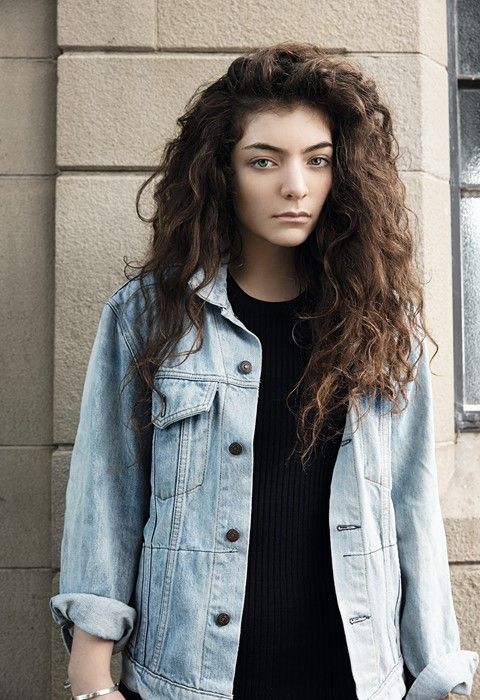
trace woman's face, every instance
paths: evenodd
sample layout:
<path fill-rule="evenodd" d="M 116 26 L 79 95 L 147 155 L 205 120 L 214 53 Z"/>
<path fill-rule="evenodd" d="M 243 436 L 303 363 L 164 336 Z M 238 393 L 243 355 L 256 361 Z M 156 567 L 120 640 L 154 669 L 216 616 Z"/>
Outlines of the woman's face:
<path fill-rule="evenodd" d="M 269 111 L 250 116 L 242 139 L 236 143 L 232 153 L 233 179 L 233 200 L 235 213 L 243 237 L 257 237 L 279 246 L 294 247 L 304 242 L 314 228 L 332 185 L 332 166 L 333 148 L 331 131 L 320 110 L 297 105 L 293 110 Z M 305 211 L 309 216 L 297 219 L 277 218 L 285 211 Z"/>

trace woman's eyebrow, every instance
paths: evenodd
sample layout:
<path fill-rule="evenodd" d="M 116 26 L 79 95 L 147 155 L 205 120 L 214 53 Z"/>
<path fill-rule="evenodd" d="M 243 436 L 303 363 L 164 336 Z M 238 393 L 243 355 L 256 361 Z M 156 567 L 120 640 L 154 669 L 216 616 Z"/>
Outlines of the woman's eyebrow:
<path fill-rule="evenodd" d="M 286 153 L 285 149 L 266 143 L 260 142 L 256 142 L 247 146 L 244 146 L 242 150 L 251 149 L 255 149 L 268 150 L 280 153 Z M 327 147 L 333 147 L 332 143 L 327 141 L 323 141 L 308 147 L 303 150 L 302 153 L 307 153 L 314 150 Z"/>

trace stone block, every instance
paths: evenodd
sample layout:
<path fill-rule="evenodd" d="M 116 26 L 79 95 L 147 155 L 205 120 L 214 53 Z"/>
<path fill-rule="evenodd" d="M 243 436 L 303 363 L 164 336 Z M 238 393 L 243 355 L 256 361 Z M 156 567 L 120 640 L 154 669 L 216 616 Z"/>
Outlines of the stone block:
<path fill-rule="evenodd" d="M 51 617 L 48 605 L 51 587 L 51 571 L 46 568 L 32 568 L 10 569 L 0 569 L 0 617 L 2 621 L 0 628 L 0 656 L 2 660 L 1 681 L 1 692 L 2 700 L 14 700 L 26 698 L 30 700 L 44 700 L 50 697 L 51 692 L 50 671 L 50 641 Z"/>
<path fill-rule="evenodd" d="M 15 445 L 50 445 L 52 438 L 53 365 L 52 367 L 54 303 L 54 201 L 55 183 L 52 178 L 16 177 L 1 177 L 0 182 L 0 208 L 2 212 L 2 228 L 0 266 L 0 320 L 2 331 L 2 381 L 0 385 L 0 403 L 3 407 L 0 425 L 0 444 Z"/>
<path fill-rule="evenodd" d="M 133 3 L 126 0 L 104 0 L 100 3 L 95 0 L 58 0 L 58 45 L 65 49 L 75 47 L 134 48 L 154 49 L 156 44 L 156 0 L 137 0 Z"/>
<path fill-rule="evenodd" d="M 0 58 L 0 93 L 2 97 L 2 108 L 0 112 L 0 131 L 2 135 L 2 147 L 0 151 L 0 173 L 10 175 L 22 175 L 26 174 L 39 175 L 52 174 L 56 173 L 55 155 L 56 64 L 54 59 L 33 59 L 29 60 Z"/>
<path fill-rule="evenodd" d="M 59 55 L 56 39 L 56 3 L 50 0 L 3 0 L 1 7 L 0 38 L 0 57 L 46 57 Z"/>
<path fill-rule="evenodd" d="M 50 461 L 51 447 L 44 447 L 0 447 L 0 471 L 2 487 L 0 506 L 0 530 L 2 534 L 2 545 L 0 557 L 1 567 L 50 567 Z"/>
<path fill-rule="evenodd" d="M 318 3 L 313 0 L 303 0 L 293 8 L 289 0 L 280 0 L 274 3 L 259 3 L 253 0 L 233 4 L 225 0 L 205 0 L 197 5 L 188 0 L 174 2 L 158 2 L 158 46 L 163 50 L 195 49 L 199 51 L 212 50 L 240 50 L 292 39 L 312 42 L 324 47 L 357 52 L 418 53 L 432 57 L 437 62 L 447 64 L 446 21 L 446 7 L 433 0 L 392 0 L 387 3 L 341 0 Z"/>

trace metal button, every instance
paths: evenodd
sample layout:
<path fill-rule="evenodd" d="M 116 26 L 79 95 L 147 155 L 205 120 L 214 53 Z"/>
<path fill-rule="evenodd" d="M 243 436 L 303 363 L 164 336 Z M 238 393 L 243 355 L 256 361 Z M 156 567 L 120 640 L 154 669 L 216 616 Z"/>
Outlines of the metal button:
<path fill-rule="evenodd" d="M 230 620 L 230 615 L 227 613 L 223 612 L 219 614 L 218 614 L 216 619 L 217 623 L 217 624 L 222 626 L 228 624 Z"/>
<path fill-rule="evenodd" d="M 234 542 L 238 540 L 240 536 L 240 534 L 236 529 L 232 528 L 227 531 L 226 536 L 229 541 Z"/>
<path fill-rule="evenodd" d="M 236 442 L 232 442 L 229 446 L 229 450 L 231 454 L 237 455 L 242 453 L 243 449 L 242 445 L 240 443 Z"/>
<path fill-rule="evenodd" d="M 239 367 L 240 372 L 247 374 L 251 372 L 252 370 L 252 364 L 247 360 L 245 360 L 240 363 L 238 367 Z"/>

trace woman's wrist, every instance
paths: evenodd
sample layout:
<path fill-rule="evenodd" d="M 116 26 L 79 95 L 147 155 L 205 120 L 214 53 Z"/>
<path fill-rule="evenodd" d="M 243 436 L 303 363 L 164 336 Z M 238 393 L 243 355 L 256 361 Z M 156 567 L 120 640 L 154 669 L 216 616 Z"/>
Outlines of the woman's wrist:
<path fill-rule="evenodd" d="M 92 635 L 75 625 L 73 637 L 72 650 L 69 660 L 67 672 L 70 683 L 72 695 L 83 694 L 114 685 L 111 674 L 111 663 L 112 651 L 114 642 Z"/>
<path fill-rule="evenodd" d="M 119 683 L 116 683 L 111 686 L 109 686 L 102 688 L 98 688 L 92 691 L 86 693 L 76 694 L 71 694 L 71 698 L 74 700 L 89 700 L 107 695 L 111 696 L 112 700 L 119 698 L 123 698 L 123 695 L 118 691 Z M 64 684 L 65 688 L 67 686 Z"/>
<path fill-rule="evenodd" d="M 85 673 L 76 675 L 68 673 L 68 678 L 70 682 L 70 689 L 71 695 L 77 695 L 89 693 L 101 689 L 114 686 L 114 682 L 110 674 L 91 674 Z"/>

